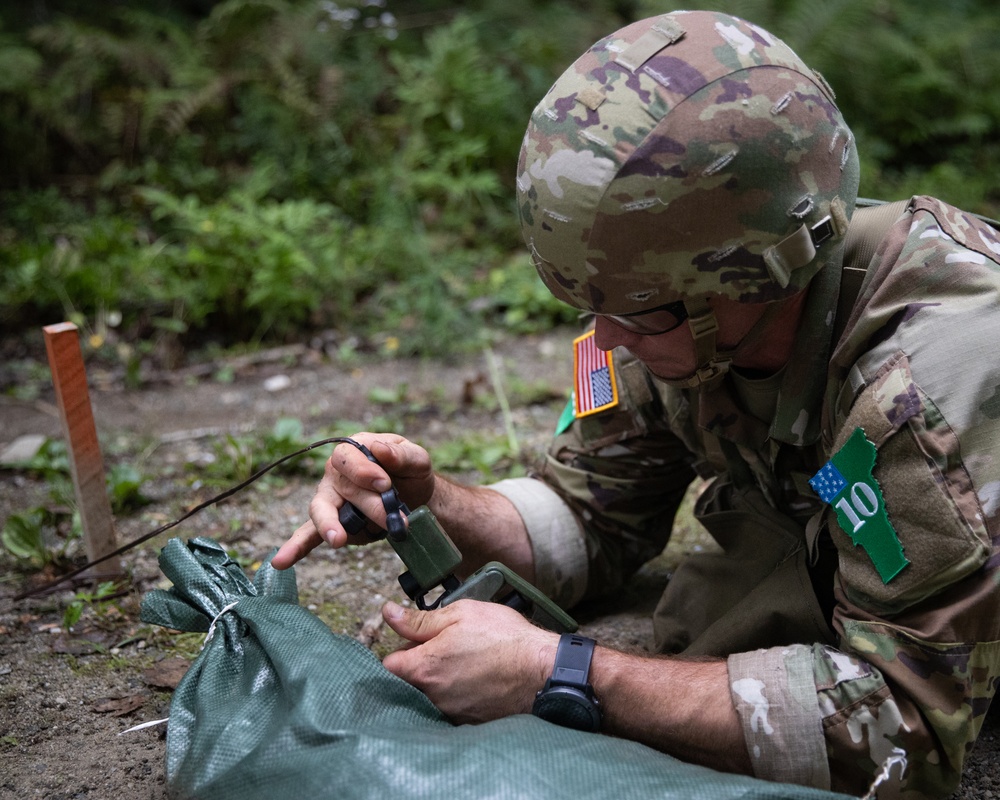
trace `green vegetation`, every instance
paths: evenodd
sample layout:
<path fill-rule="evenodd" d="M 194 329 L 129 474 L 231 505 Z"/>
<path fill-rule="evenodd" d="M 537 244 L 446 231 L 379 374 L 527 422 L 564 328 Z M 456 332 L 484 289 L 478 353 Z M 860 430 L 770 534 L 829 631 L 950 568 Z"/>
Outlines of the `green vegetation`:
<path fill-rule="evenodd" d="M 70 473 L 70 466 L 65 443 L 61 440 L 47 439 L 33 459 L 15 466 L 20 472 L 45 484 L 48 496 L 45 502 L 9 516 L 0 532 L 0 542 L 6 550 L 26 565 L 40 567 L 64 561 L 72 548 L 82 535 L 82 526 L 75 499 Z M 113 513 L 120 514 L 137 509 L 147 502 L 140 489 L 145 478 L 135 467 L 127 463 L 115 463 L 107 470 L 106 485 Z"/>
<path fill-rule="evenodd" d="M 203 647 L 207 635 L 203 632 L 179 632 L 167 629 L 157 625 L 143 625 L 138 628 L 139 634 L 148 644 L 157 649 L 169 651 L 172 656 L 178 656 L 191 660 L 196 659 Z"/>
<path fill-rule="evenodd" d="M 104 600 L 115 593 L 116 585 L 113 581 L 101 582 L 94 592 L 81 590 L 76 592 L 73 600 L 69 603 L 64 611 L 63 622 L 64 628 L 68 631 L 79 621 L 85 608 L 95 606 L 100 607 L 100 601 Z"/>
<path fill-rule="evenodd" d="M 85 328 L 85 346 L 136 369 L 157 350 L 287 340 L 324 327 L 352 333 L 392 354 L 433 353 L 488 344 L 491 330 L 535 331 L 575 317 L 545 292 L 520 248 L 513 208 L 513 174 L 519 142 L 529 111 L 562 69 L 592 41 L 631 19 L 670 9 L 653 0 L 480 0 L 459 4 L 437 0 L 154 0 L 120 0 L 97 4 L 74 0 L 52 0 L 44 4 L 7 4 L 0 12 L 0 333 L 11 335 L 68 317 Z M 887 199 L 924 191 L 994 217 L 1000 212 L 1000 96 L 993 86 L 1000 69 L 1000 19 L 991 0 L 906 0 L 716 0 L 700 5 L 738 13 L 780 34 L 829 79 L 857 133 L 863 160 L 862 195 Z"/>
<path fill-rule="evenodd" d="M 316 326 L 396 334 L 404 352 L 430 352 L 477 340 L 479 324 L 498 308 L 468 313 L 476 292 L 485 291 L 494 268 L 532 274 L 525 260 L 510 264 L 514 238 L 511 177 L 523 121 L 558 65 L 593 36 L 566 5 L 545 3 L 539 13 L 580 34 L 565 52 L 541 41 L 541 32 L 513 32 L 513 15 L 495 2 L 458 15 L 429 3 L 405 18 L 367 2 L 352 10 L 313 0 L 226 0 L 201 17 L 170 3 L 158 14 L 138 2 L 119 2 L 98 15 L 69 3 L 71 14 L 50 14 L 35 24 L 0 11 L 1 181 L 0 260 L 8 264 L 0 297 L 0 327 L 11 331 L 47 318 L 69 317 L 86 326 L 91 346 L 173 336 L 188 345 L 210 337 L 226 343 L 286 338 Z M 545 326 L 566 313 L 550 301 L 535 324 Z"/>
<path fill-rule="evenodd" d="M 11 514 L 2 529 L 2 542 L 6 550 L 21 561 L 33 566 L 43 566 L 57 559 L 65 550 L 67 538 L 78 538 L 80 534 L 78 527 L 73 533 L 72 537 L 62 536 L 57 539 L 58 521 L 56 514 L 41 505 L 20 513 Z"/>
<path fill-rule="evenodd" d="M 353 627 L 364 620 L 359 620 L 347 605 L 336 601 L 328 601 L 320 603 L 311 609 L 332 631 L 339 633 L 353 632 Z"/>
<path fill-rule="evenodd" d="M 491 436 L 475 433 L 468 433 L 463 436 L 457 436 L 441 444 L 431 448 L 430 453 L 433 461 L 443 472 L 450 473 L 468 472 L 477 473 L 480 480 L 494 480 L 525 475 L 524 465 L 520 463 L 507 437 Z"/>
<path fill-rule="evenodd" d="M 264 467 L 307 446 L 310 442 L 305 438 L 303 425 L 299 419 L 281 417 L 263 437 L 259 432 L 243 435 L 228 434 L 215 440 L 213 447 L 213 460 L 206 464 L 199 464 L 196 468 L 197 479 L 202 483 L 221 489 L 245 480 Z M 324 461 L 328 454 L 324 449 L 318 448 L 291 459 L 263 477 L 258 485 L 259 488 L 278 483 L 282 474 L 310 475 L 319 478 L 322 474 Z M 193 472 L 196 465 L 188 465 Z"/>

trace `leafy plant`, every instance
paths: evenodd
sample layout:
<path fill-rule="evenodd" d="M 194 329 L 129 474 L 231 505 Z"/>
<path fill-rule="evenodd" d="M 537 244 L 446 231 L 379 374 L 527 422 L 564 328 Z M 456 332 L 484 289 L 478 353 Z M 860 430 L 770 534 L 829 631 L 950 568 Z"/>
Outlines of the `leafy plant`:
<path fill-rule="evenodd" d="M 446 442 L 428 448 L 434 465 L 444 472 L 476 472 L 483 478 L 494 480 L 504 477 L 513 477 L 524 472 L 510 446 L 509 440 L 505 437 L 495 437 L 479 434 L 471 434 L 464 436 L 456 437 Z"/>
<path fill-rule="evenodd" d="M 580 311 L 556 299 L 542 283 L 526 255 L 519 253 L 489 271 L 484 282 L 484 289 L 479 293 L 483 299 L 476 304 L 481 308 L 488 308 L 506 330 L 516 333 L 535 333 L 547 330 L 562 324 L 570 324 L 579 318 Z"/>
<path fill-rule="evenodd" d="M 64 440 L 47 438 L 33 457 L 15 467 L 47 483 L 50 498 L 54 504 L 72 506 L 75 502 L 70 476 L 70 467 L 68 449 Z M 146 501 L 140 490 L 145 478 L 136 467 L 127 463 L 115 463 L 107 472 L 105 482 L 112 508 L 117 513 L 136 508 Z"/>
<path fill-rule="evenodd" d="M 106 480 L 113 512 L 120 513 L 138 508 L 148 502 L 147 498 L 142 494 L 141 488 L 144 481 L 143 475 L 132 464 L 120 463 L 112 466 L 108 472 Z"/>
<path fill-rule="evenodd" d="M 68 449 L 63 439 L 46 438 L 33 456 L 28 460 L 14 466 L 48 482 L 68 478 L 70 473 Z"/>
<path fill-rule="evenodd" d="M 108 597 L 115 593 L 116 587 L 114 580 L 100 583 L 96 590 L 91 592 L 81 590 L 76 592 L 73 600 L 69 603 L 64 611 L 63 620 L 63 627 L 69 631 L 79 621 L 85 608 L 93 606 Z"/>
<path fill-rule="evenodd" d="M 23 512 L 11 514 L 0 533 L 0 540 L 6 550 L 19 560 L 32 567 L 40 567 L 59 561 L 64 558 L 71 544 L 82 537 L 82 527 L 79 513 L 62 507 L 55 508 L 36 506 Z"/>
<path fill-rule="evenodd" d="M 408 385 L 405 383 L 400 383 L 394 388 L 390 389 L 382 387 L 374 387 L 368 391 L 368 401 L 375 404 L 394 406 L 406 402 L 408 394 Z"/>
<path fill-rule="evenodd" d="M 46 483 L 48 502 L 11 515 L 5 524 L 0 539 L 5 549 L 18 559 L 34 566 L 42 566 L 63 559 L 71 545 L 82 536 L 82 525 L 71 480 L 68 450 L 63 439 L 46 439 L 33 457 L 14 467 L 35 478 Z M 128 463 L 119 463 L 112 466 L 106 473 L 106 485 L 113 513 L 122 513 L 134 509 L 147 502 L 140 489 L 145 479 L 138 469 Z"/>
<path fill-rule="evenodd" d="M 199 480 L 214 485 L 227 485 L 244 480 L 265 466 L 310 444 L 304 437 L 304 431 L 301 421 L 293 418 L 280 418 L 265 436 L 229 434 L 215 443 L 213 460 L 198 469 Z M 310 475 L 320 475 L 325 458 L 318 448 L 283 464 L 278 470 L 285 474 L 296 473 Z M 270 473 L 261 480 L 272 483 L 278 480 L 275 473 Z"/>
<path fill-rule="evenodd" d="M 277 202 L 264 200 L 261 186 L 236 190 L 217 203 L 207 205 L 190 195 L 182 199 L 160 190 L 144 190 L 152 218 L 163 223 L 165 234 L 160 246 L 148 252 L 156 267 L 147 271 L 160 275 L 160 280 L 148 288 L 153 302 L 161 308 L 173 308 L 172 317 L 199 328 L 213 315 L 234 319 L 249 313 L 254 322 L 252 327 L 242 326 L 244 335 L 257 339 L 268 330 L 283 334 L 324 308 L 334 313 L 342 307 L 342 301 L 366 290 L 368 274 L 351 268 L 344 256 L 344 242 L 351 236 L 342 214 L 329 204 L 309 200 Z M 261 173 L 259 183 L 266 185 L 266 175 Z"/>
<path fill-rule="evenodd" d="M 43 539 L 43 528 L 46 523 L 47 510 L 41 507 L 37 507 L 24 512 L 10 515 L 0 535 L 4 546 L 12 555 L 35 566 L 43 566 L 51 561 L 52 556 Z"/>

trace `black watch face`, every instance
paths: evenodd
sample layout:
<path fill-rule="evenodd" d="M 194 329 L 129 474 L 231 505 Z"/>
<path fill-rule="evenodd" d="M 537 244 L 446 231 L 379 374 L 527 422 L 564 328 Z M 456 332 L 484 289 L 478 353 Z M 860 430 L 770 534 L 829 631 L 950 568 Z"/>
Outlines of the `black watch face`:
<path fill-rule="evenodd" d="M 540 692 L 536 698 L 532 711 L 535 716 L 550 722 L 574 729 L 588 731 L 598 731 L 600 726 L 600 713 L 595 701 L 589 698 L 580 690 L 572 687 L 558 686 Z"/>

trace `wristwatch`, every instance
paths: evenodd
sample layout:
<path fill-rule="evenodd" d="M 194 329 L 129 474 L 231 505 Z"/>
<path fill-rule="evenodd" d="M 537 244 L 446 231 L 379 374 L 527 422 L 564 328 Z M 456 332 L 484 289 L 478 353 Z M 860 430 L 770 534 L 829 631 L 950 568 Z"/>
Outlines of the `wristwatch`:
<path fill-rule="evenodd" d="M 537 693 L 532 710 L 534 715 L 547 721 L 574 729 L 595 732 L 600 729 L 601 719 L 600 706 L 589 680 L 589 672 L 595 644 L 594 639 L 567 633 L 561 636 L 557 650 L 552 675 L 546 682 L 542 690 Z"/>

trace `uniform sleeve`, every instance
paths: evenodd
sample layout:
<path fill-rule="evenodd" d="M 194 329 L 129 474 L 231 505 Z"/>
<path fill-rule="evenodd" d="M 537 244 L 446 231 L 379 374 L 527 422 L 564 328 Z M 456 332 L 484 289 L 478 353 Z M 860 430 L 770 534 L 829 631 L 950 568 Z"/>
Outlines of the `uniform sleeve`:
<path fill-rule="evenodd" d="M 580 600 L 616 590 L 642 564 L 660 553 L 668 540 L 676 510 L 695 474 L 692 454 L 672 430 L 684 412 L 682 404 L 671 408 L 659 386 L 653 385 L 644 367 L 621 350 L 614 350 L 619 403 L 615 408 L 575 420 L 570 427 L 555 437 L 537 476 L 561 502 L 576 521 L 576 527 L 562 526 L 563 531 L 572 531 L 565 548 L 568 558 L 561 558 L 549 535 L 549 519 L 528 528 L 534 546 L 541 542 L 549 555 L 544 561 L 563 571 L 543 578 L 557 602 L 570 605 Z"/>
<path fill-rule="evenodd" d="M 501 481 L 488 487 L 510 500 L 522 519 L 531 544 L 535 571 L 535 587 L 565 607 L 571 607 L 582 598 L 587 584 L 588 566 L 586 540 L 582 526 L 569 507 L 549 486 L 540 480 L 529 478 L 517 478 Z"/>
<path fill-rule="evenodd" d="M 998 517 L 1000 418 L 982 398 L 979 373 L 951 374 L 951 394 L 929 394 L 920 380 L 930 354 L 896 351 L 865 377 L 865 385 L 841 424 L 833 449 L 833 463 L 859 428 L 875 448 L 874 490 L 851 491 L 860 477 L 849 463 L 840 462 L 845 486 L 834 505 L 845 505 L 842 520 L 832 507 L 821 513 L 820 524 L 829 534 L 839 554 L 833 626 L 840 640 L 837 648 L 820 645 L 777 648 L 729 658 L 731 691 L 758 776 L 823 786 L 826 774 L 834 790 L 861 794 L 880 773 L 890 797 L 948 797 L 959 785 L 964 762 L 974 743 L 1000 677 L 1000 524 Z M 896 548 L 896 538 L 905 563 L 898 571 L 877 567 L 879 548 Z M 891 528 L 868 531 L 878 506 L 883 507 Z M 817 770 L 813 760 L 818 747 L 827 754 L 828 770 Z M 804 677 L 812 680 L 813 698 L 803 688 Z"/>

